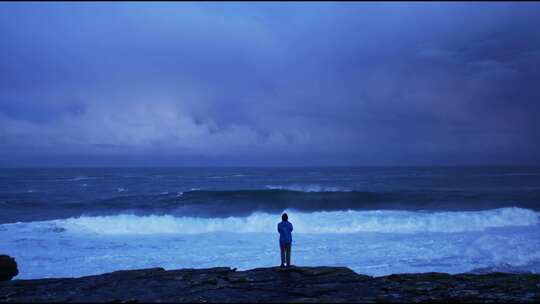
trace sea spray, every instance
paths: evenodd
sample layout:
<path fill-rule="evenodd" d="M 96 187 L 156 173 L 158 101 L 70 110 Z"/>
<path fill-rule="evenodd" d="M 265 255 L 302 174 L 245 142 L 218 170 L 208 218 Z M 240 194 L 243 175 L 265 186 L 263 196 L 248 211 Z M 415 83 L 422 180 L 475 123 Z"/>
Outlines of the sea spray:
<path fill-rule="evenodd" d="M 539 223 L 539 214 L 531 210 L 513 207 L 480 211 L 436 212 L 389 211 L 385 210 L 361 211 L 341 211 L 304 213 L 292 210 L 286 210 L 295 226 L 295 233 L 349 233 L 372 232 L 397 233 L 442 232 L 482 231 L 489 228 L 498 227 L 525 226 L 535 225 Z M 103 234 L 157 234 L 161 233 L 192 234 L 216 232 L 224 232 L 243 233 L 258 232 L 271 233 L 275 232 L 275 227 L 280 215 L 256 212 L 246 217 L 209 218 L 189 217 L 177 217 L 170 215 L 156 215 L 140 216 L 129 214 L 122 214 L 111 216 L 87 216 L 51 221 L 70 232 L 87 232 Z"/>

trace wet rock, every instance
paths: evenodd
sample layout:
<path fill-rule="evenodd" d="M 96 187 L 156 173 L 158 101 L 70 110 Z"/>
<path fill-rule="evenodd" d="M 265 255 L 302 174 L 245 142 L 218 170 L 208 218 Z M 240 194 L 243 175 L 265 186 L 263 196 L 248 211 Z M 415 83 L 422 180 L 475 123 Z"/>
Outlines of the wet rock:
<path fill-rule="evenodd" d="M 496 302 L 531 303 L 540 301 L 540 275 L 495 273 L 487 274 L 465 274 L 451 275 L 443 273 L 398 274 L 382 277 L 372 277 L 358 274 L 345 267 L 293 267 L 289 269 L 271 268 L 260 268 L 243 271 L 224 267 L 205 269 L 192 269 L 166 270 L 160 268 L 120 271 L 87 277 L 31 280 L 14 280 L 0 283 L 0 302 L 46 301 L 135 303 L 136 302 L 366 302 L 390 302 L 397 303 L 406 302 L 427 303 L 431 302 L 492 303 Z"/>
<path fill-rule="evenodd" d="M 18 274 L 18 270 L 17 265 L 15 259 L 7 255 L 0 255 L 0 281 L 5 281 L 10 280 Z"/>

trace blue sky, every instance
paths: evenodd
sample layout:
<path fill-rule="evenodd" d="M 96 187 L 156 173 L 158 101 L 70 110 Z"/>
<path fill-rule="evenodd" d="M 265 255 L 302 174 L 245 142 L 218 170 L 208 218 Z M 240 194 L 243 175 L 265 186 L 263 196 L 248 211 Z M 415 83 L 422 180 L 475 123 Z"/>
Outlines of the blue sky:
<path fill-rule="evenodd" d="M 130 166 L 299 165 L 442 165 L 465 164 L 540 164 L 540 3 L 430 3 L 426 2 L 348 3 L 173 3 L 67 3 L 2 3 L 0 10 L 0 166 Z"/>

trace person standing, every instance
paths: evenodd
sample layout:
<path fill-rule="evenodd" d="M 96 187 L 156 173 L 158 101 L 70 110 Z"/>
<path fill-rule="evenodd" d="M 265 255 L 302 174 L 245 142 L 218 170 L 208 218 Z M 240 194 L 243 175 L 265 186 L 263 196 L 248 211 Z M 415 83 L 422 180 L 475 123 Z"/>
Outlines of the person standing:
<path fill-rule="evenodd" d="M 280 235 L 279 241 L 280 245 L 281 259 L 281 263 L 280 267 L 284 267 L 284 263 L 286 262 L 286 268 L 291 266 L 290 259 L 291 261 L 291 254 L 292 236 L 291 234 L 293 230 L 293 226 L 288 220 L 288 216 L 285 212 L 282 215 L 282 221 L 277 225 L 277 229 Z"/>

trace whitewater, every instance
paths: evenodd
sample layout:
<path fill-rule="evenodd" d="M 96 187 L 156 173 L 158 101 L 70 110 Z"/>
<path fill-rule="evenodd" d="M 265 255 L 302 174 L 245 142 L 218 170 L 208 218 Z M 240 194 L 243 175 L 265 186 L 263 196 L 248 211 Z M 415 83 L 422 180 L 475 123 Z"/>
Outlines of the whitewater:
<path fill-rule="evenodd" d="M 263 169 L 93 169 L 0 171 L 0 253 L 15 257 L 19 265 L 19 279 L 84 276 L 125 269 L 160 267 L 168 269 L 227 266 L 245 269 L 280 265 L 277 226 L 282 212 L 287 212 L 294 227 L 292 253 L 292 264 L 306 266 L 346 266 L 359 273 L 375 276 L 402 273 L 438 271 L 450 273 L 503 271 L 540 273 L 540 211 L 538 207 L 540 177 L 539 168 L 370 168 L 348 169 L 339 168 Z"/>
<path fill-rule="evenodd" d="M 346 266 L 360 273 L 377 276 L 394 273 L 436 271 L 455 273 L 485 269 L 511 271 L 540 271 L 540 236 L 538 232 L 539 214 L 533 211 L 514 207 L 475 212 L 354 211 L 302 213 L 285 209 L 295 226 L 293 250 L 294 264 L 310 266 L 323 265 Z M 48 221 L 4 224 L 0 226 L 1 251 L 17 257 L 22 278 L 65 277 L 89 275 L 122 269 L 132 269 L 149 267 L 182 268 L 229 266 L 244 269 L 275 266 L 279 261 L 275 228 L 280 214 L 255 213 L 247 217 L 205 218 L 123 214 L 112 216 L 88 216 Z"/>

